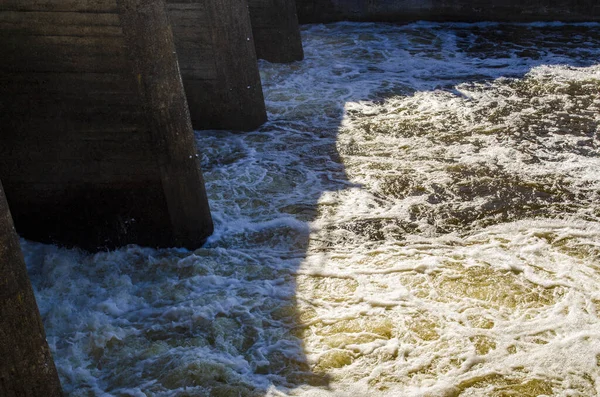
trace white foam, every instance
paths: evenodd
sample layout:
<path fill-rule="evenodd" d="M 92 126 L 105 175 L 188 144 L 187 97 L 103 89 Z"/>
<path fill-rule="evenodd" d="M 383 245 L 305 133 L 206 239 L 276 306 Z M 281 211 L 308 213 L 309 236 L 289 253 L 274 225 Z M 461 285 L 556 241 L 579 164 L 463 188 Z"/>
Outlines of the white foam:
<path fill-rule="evenodd" d="M 598 126 L 600 122 L 600 39 L 597 24 L 451 24 L 419 23 L 407 25 L 341 23 L 303 27 L 306 61 L 285 65 L 260 63 L 270 122 L 254 132 L 242 134 L 206 130 L 197 134 L 216 229 L 206 246 L 193 252 L 132 247 L 94 255 L 23 241 L 24 252 L 64 388 L 67 395 L 205 395 L 209 393 L 256 393 L 268 396 L 483 396 L 505 393 L 519 395 L 592 395 L 598 391 L 600 273 L 597 261 L 600 250 Z"/>

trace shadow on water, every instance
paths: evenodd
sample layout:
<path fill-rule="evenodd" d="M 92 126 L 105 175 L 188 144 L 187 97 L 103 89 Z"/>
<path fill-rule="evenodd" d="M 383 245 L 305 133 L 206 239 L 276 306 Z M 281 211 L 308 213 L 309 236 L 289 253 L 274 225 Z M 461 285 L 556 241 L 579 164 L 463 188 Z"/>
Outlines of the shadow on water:
<path fill-rule="evenodd" d="M 434 90 L 461 97 L 456 84 L 468 82 L 488 83 L 502 76 L 522 78 L 531 68 L 542 64 L 593 65 L 590 48 L 599 44 L 597 25 L 416 24 L 407 26 L 345 23 L 304 27 L 306 61 L 288 65 L 262 64 L 261 71 L 271 121 L 255 132 L 240 134 L 213 131 L 199 132 L 197 138 L 217 230 L 205 247 L 192 252 L 129 247 L 110 253 L 91 255 L 25 243 L 25 249 L 48 334 L 68 396 L 100 396 L 104 392 L 120 396 L 243 396 L 276 395 L 304 385 L 328 388 L 331 372 L 352 362 L 350 353 L 307 351 L 302 341 L 311 337 L 309 326 L 319 322 L 333 341 L 337 324 L 319 317 L 312 297 L 333 309 L 340 304 L 326 278 L 327 263 L 318 258 L 344 242 L 344 229 L 357 243 L 387 239 L 386 231 L 393 230 L 396 239 L 404 234 L 419 233 L 422 222 L 439 226 L 437 234 L 460 229 L 488 215 L 454 214 L 455 223 L 431 219 L 433 208 L 462 193 L 464 201 L 499 187 L 494 185 L 458 186 L 469 170 L 456 170 L 456 191 L 417 186 L 401 178 L 390 180 L 386 188 L 374 191 L 349 177 L 342 156 L 367 157 L 352 145 L 352 139 L 340 143 L 338 135 L 344 128 L 344 113 L 349 119 L 366 118 L 361 128 L 368 129 L 368 115 L 345 107 L 347 103 L 382 103 L 391 99 Z M 406 219 L 368 217 L 368 205 L 362 218 L 355 218 L 336 205 L 340 193 L 361 188 L 374 201 L 414 194 L 427 195 L 429 204 Z M 307 261 L 317 262 L 318 272 L 306 273 L 302 265 Z M 507 212 L 500 205 L 508 200 L 502 197 L 490 213 Z M 539 203 L 543 198 L 532 191 L 527 200 Z M 336 213 L 336 221 L 322 221 Z M 508 181 L 505 191 L 515 190 Z M 428 131 L 412 131 L 416 136 Z M 353 285 L 345 286 L 351 295 Z"/>

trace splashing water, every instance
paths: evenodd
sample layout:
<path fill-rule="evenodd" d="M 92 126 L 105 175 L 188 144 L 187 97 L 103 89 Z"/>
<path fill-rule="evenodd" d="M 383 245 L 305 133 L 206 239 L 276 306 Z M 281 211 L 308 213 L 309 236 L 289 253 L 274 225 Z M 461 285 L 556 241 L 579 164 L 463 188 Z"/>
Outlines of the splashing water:
<path fill-rule="evenodd" d="M 23 241 L 24 250 L 49 339 L 66 393 L 71 396 L 356 396 L 588 396 L 600 394 L 600 161 L 598 143 L 600 119 L 600 24 L 417 24 L 405 25 L 340 23 L 304 27 L 305 61 L 288 65 L 260 64 L 270 122 L 252 133 L 201 131 L 197 136 L 217 231 L 204 248 L 195 251 L 150 249 L 132 246 L 96 255 Z"/>

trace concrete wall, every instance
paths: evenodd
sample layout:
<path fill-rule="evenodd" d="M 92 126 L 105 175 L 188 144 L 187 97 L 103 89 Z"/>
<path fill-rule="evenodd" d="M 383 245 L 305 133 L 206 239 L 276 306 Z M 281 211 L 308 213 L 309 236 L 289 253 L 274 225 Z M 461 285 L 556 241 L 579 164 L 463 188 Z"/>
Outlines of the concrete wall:
<path fill-rule="evenodd" d="M 252 130 L 264 123 L 267 119 L 249 15 L 247 0 L 167 0 L 167 6 L 173 30 L 182 76 L 194 129 L 219 129 Z"/>
<path fill-rule="evenodd" d="M 0 330 L 0 397 L 58 397 L 62 395 L 58 375 L 47 344 L 43 327 L 20 247 L 18 237 L 14 229 L 11 217 L 1 183 L 0 184 Z"/>
<path fill-rule="evenodd" d="M 275 63 L 285 63 L 302 60 L 304 55 L 302 45 L 296 8 L 296 4 L 295 0 L 249 0 L 250 14 L 256 49 L 257 57 Z"/>
<path fill-rule="evenodd" d="M 17 229 L 24 237 L 40 241 L 79 246 L 93 250 L 131 243 L 153 246 L 173 246 L 198 247 L 212 231 L 212 223 L 195 148 L 195 143 L 171 34 L 163 0 L 6 0 L 0 4 L 0 88 L 0 174 Z"/>
<path fill-rule="evenodd" d="M 384 21 L 405 22 L 417 20 L 442 21 L 565 21 L 600 21 L 600 2 L 595 0 L 435 0 L 296 0 L 297 4 L 300 23 L 328 22 L 344 20 L 363 21 Z"/>

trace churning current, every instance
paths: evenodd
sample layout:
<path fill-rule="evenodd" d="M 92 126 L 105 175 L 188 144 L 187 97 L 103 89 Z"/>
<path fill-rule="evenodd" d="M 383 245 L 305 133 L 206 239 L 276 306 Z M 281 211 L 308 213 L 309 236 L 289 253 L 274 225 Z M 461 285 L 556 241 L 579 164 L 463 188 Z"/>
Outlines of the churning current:
<path fill-rule="evenodd" d="M 260 63 L 270 122 L 250 133 L 199 131 L 196 135 L 217 230 L 204 247 L 195 251 L 128 246 L 113 252 L 93 254 L 22 241 L 48 337 L 67 396 L 210 396 L 214 397 L 303 396 L 591 396 L 600 394 L 600 24 L 443 24 L 419 23 L 407 25 L 342 23 L 303 27 L 306 60 L 290 64 Z"/>

